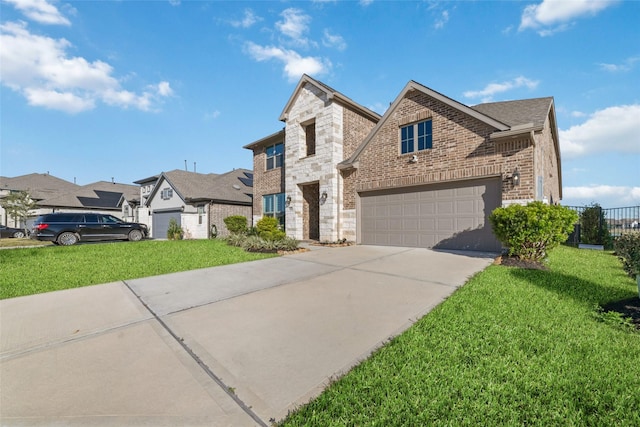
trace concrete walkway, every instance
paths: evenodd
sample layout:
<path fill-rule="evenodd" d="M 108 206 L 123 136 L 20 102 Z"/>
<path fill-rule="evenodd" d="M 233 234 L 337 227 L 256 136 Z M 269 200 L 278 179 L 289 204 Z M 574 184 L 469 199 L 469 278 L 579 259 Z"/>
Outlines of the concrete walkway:
<path fill-rule="evenodd" d="M 492 263 L 494 254 L 455 253 L 395 247 L 355 246 L 336 248 L 314 247 L 308 252 L 271 259 L 49 293 L 0 301 L 0 422 L 1 426 L 46 425 L 101 426 L 114 425 L 151 426 L 265 426 L 319 394 L 331 379 L 348 371 L 391 337 L 397 335 L 459 288 L 470 276 Z"/>

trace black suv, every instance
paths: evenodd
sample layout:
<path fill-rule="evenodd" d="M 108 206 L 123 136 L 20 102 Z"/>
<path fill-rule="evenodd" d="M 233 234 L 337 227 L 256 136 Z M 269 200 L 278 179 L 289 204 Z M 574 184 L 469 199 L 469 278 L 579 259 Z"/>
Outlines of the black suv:
<path fill-rule="evenodd" d="M 112 215 L 92 213 L 54 213 L 39 216 L 35 222 L 30 236 L 34 239 L 45 241 L 51 241 L 55 244 L 69 246 L 81 241 L 87 241 L 126 239 L 133 241 L 139 241 L 148 236 L 148 229 L 146 225 L 138 223 L 131 223 L 125 222 Z"/>

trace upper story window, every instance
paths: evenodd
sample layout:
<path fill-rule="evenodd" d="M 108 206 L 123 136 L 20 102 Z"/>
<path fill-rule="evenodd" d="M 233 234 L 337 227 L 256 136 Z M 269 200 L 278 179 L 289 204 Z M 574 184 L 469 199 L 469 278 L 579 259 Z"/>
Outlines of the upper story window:
<path fill-rule="evenodd" d="M 163 200 L 167 200 L 172 198 L 173 194 L 173 192 L 172 188 L 164 188 L 161 192 L 161 197 Z"/>
<path fill-rule="evenodd" d="M 410 125 L 404 126 L 400 129 L 400 144 L 401 154 L 405 154 L 423 150 L 432 149 L 432 120 L 427 120 L 422 122 L 416 123 Z"/>
<path fill-rule="evenodd" d="M 316 129 L 315 122 L 308 124 L 305 128 L 306 150 L 306 156 L 315 155 L 316 151 Z"/>
<path fill-rule="evenodd" d="M 266 169 L 269 170 L 277 168 L 282 167 L 283 159 L 283 155 L 284 145 L 283 143 L 279 143 L 274 145 L 266 147 L 266 156 L 267 154 L 266 163 Z"/>

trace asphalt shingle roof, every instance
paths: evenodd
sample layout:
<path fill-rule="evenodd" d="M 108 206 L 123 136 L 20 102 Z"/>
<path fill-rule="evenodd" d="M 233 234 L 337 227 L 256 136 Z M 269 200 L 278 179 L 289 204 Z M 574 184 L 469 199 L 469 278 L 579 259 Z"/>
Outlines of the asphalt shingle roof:
<path fill-rule="evenodd" d="M 33 200 L 40 200 L 52 197 L 61 193 L 78 190 L 80 186 L 70 182 L 48 174 L 33 173 L 16 177 L 0 177 L 0 189 L 9 190 L 15 190 L 28 191 Z"/>
<path fill-rule="evenodd" d="M 244 169 L 237 169 L 223 174 L 204 174 L 180 170 L 175 170 L 163 173 L 169 182 L 185 201 L 190 200 L 208 200 L 250 203 L 252 202 L 252 171 Z"/>
<path fill-rule="evenodd" d="M 539 98 L 499 102 L 485 103 L 470 107 L 483 114 L 506 124 L 512 127 L 529 123 L 533 123 L 535 128 L 543 127 L 548 115 L 553 101 L 552 97 Z"/>

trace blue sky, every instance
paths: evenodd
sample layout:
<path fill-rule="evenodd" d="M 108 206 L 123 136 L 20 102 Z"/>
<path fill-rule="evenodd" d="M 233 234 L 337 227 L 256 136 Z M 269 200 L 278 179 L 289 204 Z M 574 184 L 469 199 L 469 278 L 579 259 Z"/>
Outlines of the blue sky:
<path fill-rule="evenodd" d="M 283 128 L 279 116 L 301 75 L 306 73 L 381 114 L 409 80 L 416 81 L 465 104 L 554 96 L 561 143 L 564 198 L 562 204 L 579 205 L 597 202 L 606 207 L 640 205 L 640 25 L 640 1 L 553 0 L 513 2 L 465 1 L 251 1 L 90 1 L 0 0 L 0 175 L 12 177 L 35 172 L 50 174 L 80 184 L 113 179 L 124 184 L 176 168 L 219 173 L 235 168 L 252 168 L 251 152 L 241 147 Z"/>

